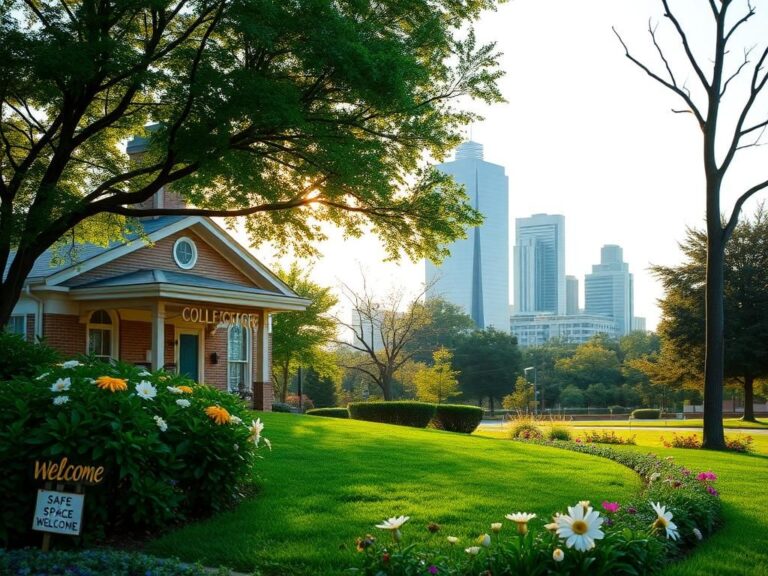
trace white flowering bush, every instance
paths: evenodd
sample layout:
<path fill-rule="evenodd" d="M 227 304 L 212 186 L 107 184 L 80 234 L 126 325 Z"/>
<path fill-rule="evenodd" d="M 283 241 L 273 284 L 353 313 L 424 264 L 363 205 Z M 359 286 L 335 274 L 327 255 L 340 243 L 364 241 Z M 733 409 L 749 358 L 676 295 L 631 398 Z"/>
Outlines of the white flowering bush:
<path fill-rule="evenodd" d="M 35 375 L 5 382 L 0 389 L 0 461 L 4 462 L 4 473 L 0 478 L 0 492 L 8 496 L 0 501 L 0 540 L 7 545 L 22 543 L 28 538 L 36 492 L 30 481 L 30 470 L 35 460 L 58 460 L 65 456 L 71 461 L 105 467 L 105 482 L 87 489 L 83 524 L 86 538 L 100 537 L 116 531 L 157 530 L 185 519 L 221 510 L 236 501 L 253 478 L 258 446 L 264 443 L 262 424 L 247 417 L 248 411 L 240 398 L 162 371 L 151 373 L 130 364 L 113 365 L 85 360 L 70 361 L 40 369 Z"/>

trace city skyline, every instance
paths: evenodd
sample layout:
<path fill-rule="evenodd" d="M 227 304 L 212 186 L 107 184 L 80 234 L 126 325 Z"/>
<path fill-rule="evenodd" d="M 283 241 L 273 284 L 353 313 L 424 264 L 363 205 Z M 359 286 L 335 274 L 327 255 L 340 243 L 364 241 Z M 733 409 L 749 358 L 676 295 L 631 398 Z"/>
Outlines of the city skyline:
<path fill-rule="evenodd" d="M 687 227 L 703 228 L 705 210 L 700 131 L 690 116 L 670 111 L 680 105 L 675 98 L 636 68 L 627 59 L 611 28 L 615 26 L 638 56 L 662 69 L 647 32 L 648 22 L 659 23 L 659 37 L 669 48 L 672 65 L 681 66 L 677 45 L 656 2 L 649 0 L 596 0 L 587 7 L 563 0 L 546 3 L 516 0 L 482 16 L 477 26 L 478 42 L 496 42 L 505 74 L 500 87 L 509 103 L 490 107 L 478 103 L 469 107 L 486 118 L 467 128 L 467 136 L 485 145 L 485 159 L 506 167 L 511 193 L 510 226 L 515 218 L 537 213 L 561 213 L 569 220 L 565 238 L 569 248 L 566 274 L 583 278 L 589 271 L 602 244 L 619 244 L 635 275 L 635 314 L 646 317 L 648 329 L 655 330 L 660 314 L 656 300 L 664 296 L 661 285 L 649 272 L 650 265 L 674 265 L 683 259 L 677 243 L 684 239 Z M 423 279 L 423 262 L 380 263 L 385 254 L 375 238 L 345 240 L 335 231 L 329 231 L 329 240 L 318 246 L 325 256 L 314 265 L 313 279 L 328 286 L 359 283 L 360 267 L 366 270 L 370 281 L 385 291 L 398 283 L 417 287 Z M 730 210 L 737 195 L 755 182 L 764 148 L 743 150 L 723 189 L 723 210 Z M 709 28 L 706 12 L 695 15 L 683 13 L 697 43 L 708 40 L 700 35 Z M 768 11 L 757 13 L 751 31 L 768 29 Z M 743 215 L 750 215 L 764 195 L 758 195 L 744 206 Z M 736 101 L 737 84 L 729 96 Z"/>

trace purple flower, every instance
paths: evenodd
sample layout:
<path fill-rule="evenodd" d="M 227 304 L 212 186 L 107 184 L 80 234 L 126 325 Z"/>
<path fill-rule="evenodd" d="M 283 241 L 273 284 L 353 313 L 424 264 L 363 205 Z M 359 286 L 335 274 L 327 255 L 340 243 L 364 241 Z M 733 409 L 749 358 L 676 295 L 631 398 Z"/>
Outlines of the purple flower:
<path fill-rule="evenodd" d="M 627 513 L 631 514 L 635 514 L 637 513 L 637 509 L 635 507 L 631 506 L 626 509 Z"/>
<path fill-rule="evenodd" d="M 709 494 L 716 497 L 720 495 L 719 494 L 717 490 L 713 487 L 711 485 L 707 485 L 706 489 Z"/>
<path fill-rule="evenodd" d="M 434 565 L 430 565 L 428 569 L 429 574 L 436 575 L 434 574 L 438 574 L 438 568 Z"/>
<path fill-rule="evenodd" d="M 615 513 L 619 511 L 620 507 L 619 503 L 617 502 L 613 502 L 603 501 L 602 506 L 607 512 L 611 513 Z"/>

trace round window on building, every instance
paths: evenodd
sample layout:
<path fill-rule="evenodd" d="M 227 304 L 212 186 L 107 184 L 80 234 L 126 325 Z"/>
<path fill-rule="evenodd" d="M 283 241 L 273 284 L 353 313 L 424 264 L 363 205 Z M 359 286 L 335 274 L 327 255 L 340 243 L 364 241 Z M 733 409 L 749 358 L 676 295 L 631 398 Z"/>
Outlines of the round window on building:
<path fill-rule="evenodd" d="M 195 243 L 190 239 L 186 237 L 182 237 L 175 242 L 173 252 L 174 258 L 178 266 L 184 269 L 190 269 L 195 266 L 197 259 L 197 251 Z"/>

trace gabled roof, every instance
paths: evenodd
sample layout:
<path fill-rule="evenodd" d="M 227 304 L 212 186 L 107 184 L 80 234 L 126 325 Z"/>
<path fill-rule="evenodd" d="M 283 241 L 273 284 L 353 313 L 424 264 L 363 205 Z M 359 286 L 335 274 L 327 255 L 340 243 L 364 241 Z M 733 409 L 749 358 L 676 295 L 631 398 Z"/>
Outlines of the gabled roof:
<path fill-rule="evenodd" d="M 78 245 L 74 254 L 70 255 L 64 250 L 57 253 L 50 249 L 41 255 L 35 262 L 27 280 L 46 278 L 66 269 L 79 266 L 95 257 L 126 244 L 139 238 L 137 233 L 127 234 L 125 241 L 115 241 L 106 246 L 100 246 L 88 243 Z M 142 221 L 144 235 L 150 235 L 159 230 L 174 223 L 184 219 L 184 216 L 166 216 L 155 219 Z M 15 255 L 15 251 L 11 251 L 9 261 L 4 272 L 4 277 Z M 59 257 L 60 261 L 52 265 L 55 256 Z"/>
<path fill-rule="evenodd" d="M 211 219 L 206 217 L 177 215 L 142 220 L 143 234 L 135 233 L 129 234 L 125 241 L 114 242 L 104 247 L 88 244 L 79 245 L 72 258 L 62 254 L 61 261 L 51 266 L 55 253 L 50 249 L 37 259 L 26 281 L 34 286 L 63 287 L 64 283 L 84 273 L 146 246 L 145 237 L 150 242 L 155 242 L 183 230 L 192 229 L 222 256 L 260 288 L 238 287 L 239 292 L 247 292 L 251 289 L 290 298 L 298 299 L 298 295 L 237 242 L 231 235 Z M 168 279 L 168 273 L 181 280 L 198 283 L 186 285 L 204 288 L 202 281 L 219 282 L 189 274 L 163 271 Z M 208 286 L 215 290 L 233 290 L 230 284 L 228 289 L 222 286 Z M 119 277 L 105 280 L 119 281 Z"/>

